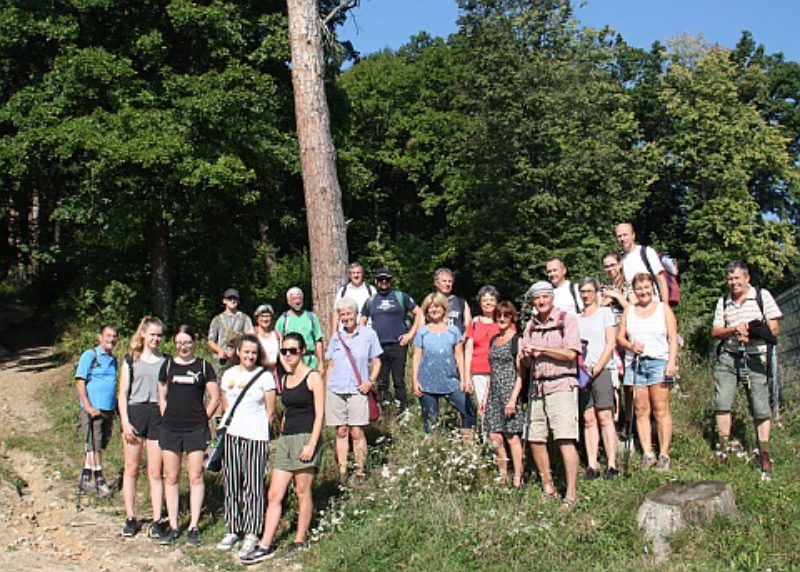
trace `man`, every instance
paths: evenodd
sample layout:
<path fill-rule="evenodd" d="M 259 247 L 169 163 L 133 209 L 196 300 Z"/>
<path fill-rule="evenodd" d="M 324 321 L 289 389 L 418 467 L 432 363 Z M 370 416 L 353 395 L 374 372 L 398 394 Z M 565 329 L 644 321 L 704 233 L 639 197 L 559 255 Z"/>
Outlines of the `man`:
<path fill-rule="evenodd" d="M 364 273 L 362 265 L 357 262 L 349 264 L 348 273 L 348 283 L 339 290 L 337 292 L 334 303 L 334 308 L 339 301 L 345 298 L 353 299 L 358 304 L 358 311 L 357 316 L 360 315 L 362 309 L 368 298 L 376 293 L 375 287 L 364 282 Z M 339 325 L 339 318 L 338 313 L 334 309 L 331 319 L 332 329 L 330 335 L 334 337 Z"/>
<path fill-rule="evenodd" d="M 303 358 L 304 362 L 310 367 L 317 370 L 322 376 L 324 369 L 322 343 L 323 337 L 319 319 L 313 311 L 303 309 L 304 301 L 303 291 L 298 287 L 292 287 L 287 291 L 286 298 L 289 310 L 283 313 L 278 320 L 275 328 L 280 334 L 283 339 L 287 333 L 295 332 L 303 336 L 306 344 L 306 352 Z"/>
<path fill-rule="evenodd" d="M 578 294 L 578 286 L 566 278 L 568 270 L 562 259 L 558 257 L 553 257 L 546 262 L 545 269 L 547 278 L 554 288 L 554 305 L 557 310 L 562 310 L 576 315 L 582 313 L 583 307 L 581 300 Z"/>
<path fill-rule="evenodd" d="M 740 262 L 732 262 L 725 269 L 729 292 L 718 301 L 715 311 L 711 335 L 721 341 L 714 370 L 714 390 L 713 403 L 716 414 L 716 426 L 718 438 L 715 454 L 719 460 L 723 461 L 741 445 L 731 440 L 732 412 L 739 382 L 746 387 L 750 412 L 756 429 L 759 451 L 758 457 L 763 479 L 770 479 L 772 467 L 769 449 L 771 407 L 770 400 L 767 342 L 763 337 L 778 336 L 779 324 L 782 314 L 773 297 L 768 291 L 751 286 L 748 266 Z M 764 321 L 769 331 L 760 331 Z"/>
<path fill-rule="evenodd" d="M 379 377 L 378 391 L 382 402 L 390 402 L 389 383 L 390 372 L 394 383 L 395 398 L 399 403 L 399 409 L 401 413 L 407 409 L 408 404 L 405 383 L 405 374 L 407 351 L 407 345 L 413 338 L 417 328 L 417 323 L 421 323 L 421 312 L 411 296 L 405 293 L 392 288 L 393 275 L 387 268 L 381 268 L 376 274 L 375 279 L 377 293 L 368 300 L 363 307 L 360 320 L 362 325 L 366 324 L 368 319 L 372 319 L 372 327 L 377 333 L 383 352 L 380 356 L 381 366 Z M 414 324 L 408 329 L 405 316 L 410 312 L 415 314 Z"/>
<path fill-rule="evenodd" d="M 566 493 L 561 507 L 567 509 L 578 500 L 576 487 L 579 459 L 576 444 L 578 437 L 578 400 L 576 359 L 581 348 L 581 343 L 577 318 L 571 313 L 556 309 L 554 305 L 554 288 L 549 282 L 541 281 L 534 284 L 529 290 L 536 313 L 526 326 L 521 351 L 528 368 L 533 359 L 533 368 L 529 394 L 522 397 L 529 400 L 529 423 L 524 432 L 524 438 L 529 441 L 536 466 L 542 478 L 543 494 L 545 498 L 551 498 L 556 494 L 547 446 L 548 435 L 552 432 L 553 438 L 561 453 L 566 475 Z M 514 387 L 506 413 L 513 413 L 522 385 L 519 379 Z"/>
<path fill-rule="evenodd" d="M 443 267 L 436 270 L 434 276 L 434 286 L 438 292 L 442 294 L 448 299 L 450 307 L 450 313 L 447 321 L 449 325 L 453 325 L 457 327 L 463 335 L 466 330 L 466 324 L 471 323 L 472 319 L 471 310 L 465 299 L 457 296 L 452 293 L 454 281 L 454 273 L 448 268 Z"/>
<path fill-rule="evenodd" d="M 80 490 L 84 492 L 94 492 L 103 497 L 110 495 L 110 490 L 103 474 L 102 461 L 102 451 L 106 448 L 111 436 L 116 406 L 117 375 L 118 365 L 116 357 L 112 353 L 119 334 L 115 326 L 107 324 L 101 327 L 98 337 L 98 346 L 82 353 L 75 372 L 76 385 L 80 406 L 79 418 L 85 445 L 84 465 L 79 484 Z M 94 475 L 94 487 L 90 482 Z"/>
<path fill-rule="evenodd" d="M 237 340 L 242 334 L 253 332 L 253 325 L 249 316 L 238 310 L 240 298 L 238 290 L 230 288 L 225 291 L 222 301 L 225 310 L 213 318 L 209 330 L 207 345 L 214 354 L 213 360 L 220 374 L 227 366 L 228 360 L 233 356 Z"/>
<path fill-rule="evenodd" d="M 651 273 L 643 259 L 642 247 L 636 243 L 636 236 L 633 227 L 630 223 L 620 223 L 615 228 L 615 235 L 618 244 L 623 251 L 623 270 L 626 293 L 630 297 L 632 293 L 631 285 L 634 277 L 637 273 Z M 646 256 L 658 287 L 655 293 L 660 301 L 670 300 L 665 270 L 655 250 L 650 247 L 644 247 Z"/>

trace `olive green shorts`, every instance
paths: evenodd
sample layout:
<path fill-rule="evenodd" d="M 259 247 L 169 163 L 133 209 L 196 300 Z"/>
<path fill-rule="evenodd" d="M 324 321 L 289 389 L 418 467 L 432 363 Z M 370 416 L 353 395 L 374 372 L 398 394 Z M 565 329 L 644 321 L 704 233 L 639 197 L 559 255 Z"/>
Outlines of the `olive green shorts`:
<path fill-rule="evenodd" d="M 298 471 L 311 468 L 315 470 L 319 468 L 322 454 L 322 438 L 318 441 L 316 449 L 311 460 L 306 462 L 300 460 L 300 455 L 303 449 L 310 439 L 311 433 L 301 433 L 301 434 L 282 435 L 277 441 L 275 453 L 272 457 L 272 465 L 273 469 L 292 472 Z"/>
<path fill-rule="evenodd" d="M 738 371 L 742 365 L 740 356 L 722 351 L 717 359 L 714 369 L 714 381 L 713 406 L 715 411 L 722 413 L 732 411 L 740 383 L 744 384 L 745 380 L 741 380 Z M 749 354 L 747 362 L 747 368 L 742 370 L 749 376 L 750 388 L 750 394 L 752 401 L 752 415 L 755 420 L 762 420 L 770 418 L 771 414 L 769 385 L 766 354 Z"/>

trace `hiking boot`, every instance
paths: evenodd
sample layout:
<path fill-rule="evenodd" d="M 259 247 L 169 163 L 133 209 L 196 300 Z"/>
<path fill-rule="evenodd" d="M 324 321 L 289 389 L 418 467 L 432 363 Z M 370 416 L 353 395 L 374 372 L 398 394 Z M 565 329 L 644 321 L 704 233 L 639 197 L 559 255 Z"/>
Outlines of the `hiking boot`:
<path fill-rule="evenodd" d="M 772 472 L 772 462 L 770 454 L 768 450 L 762 448 L 760 449 L 758 458 L 761 471 L 762 480 L 766 481 L 771 480 Z"/>
<path fill-rule="evenodd" d="M 151 523 L 148 529 L 148 537 L 152 539 L 160 539 L 169 529 L 168 522 L 163 520 L 159 520 Z"/>
<path fill-rule="evenodd" d="M 662 454 L 663 455 L 659 455 L 657 462 L 655 466 L 655 471 L 660 472 L 665 472 L 669 471 L 670 465 L 670 457 Z"/>
<path fill-rule="evenodd" d="M 82 476 L 79 482 L 78 487 L 78 492 L 81 494 L 93 494 L 97 492 L 96 486 L 92 482 L 90 477 Z"/>
<path fill-rule="evenodd" d="M 257 564 L 258 563 L 273 558 L 277 552 L 273 545 L 266 547 L 257 544 L 255 548 L 247 555 L 240 557 L 240 562 L 245 565 Z"/>
<path fill-rule="evenodd" d="M 259 537 L 254 534 L 247 534 L 244 539 L 241 548 L 238 553 L 238 557 L 241 558 L 247 555 L 255 549 L 259 542 Z"/>
<path fill-rule="evenodd" d="M 234 533 L 227 533 L 216 546 L 217 549 L 223 551 L 228 551 L 232 549 L 239 541 L 239 536 Z"/>
<path fill-rule="evenodd" d="M 101 477 L 96 479 L 95 483 L 96 487 L 96 492 L 98 497 L 105 498 L 111 496 L 111 491 L 104 477 Z"/>
<path fill-rule="evenodd" d="M 640 464 L 641 470 L 645 471 L 649 470 L 656 465 L 657 461 L 656 456 L 652 453 L 645 453 L 642 457 Z"/>
<path fill-rule="evenodd" d="M 338 473 L 337 475 L 336 482 L 337 487 L 341 488 L 346 487 L 349 479 L 349 474 L 346 472 L 342 473 Z"/>
<path fill-rule="evenodd" d="M 291 560 L 295 557 L 300 553 L 308 549 L 308 545 L 303 542 L 293 542 L 289 547 L 285 555 L 285 560 Z"/>
<path fill-rule="evenodd" d="M 727 462 L 729 457 L 728 453 L 728 449 L 723 442 L 718 442 L 715 447 L 714 455 L 714 459 L 718 462 L 723 464 Z"/>
<path fill-rule="evenodd" d="M 162 545 L 171 545 L 175 543 L 180 536 L 180 532 L 178 528 L 167 528 L 160 538 L 158 542 Z"/>
<path fill-rule="evenodd" d="M 603 476 L 604 480 L 609 481 L 611 481 L 615 479 L 619 474 L 619 470 L 615 467 L 608 467 L 605 472 Z"/>
<path fill-rule="evenodd" d="M 590 481 L 597 480 L 600 476 L 600 472 L 596 469 L 590 466 L 588 466 L 585 471 L 585 480 Z"/>
<path fill-rule="evenodd" d="M 190 547 L 197 547 L 201 546 L 201 537 L 199 529 L 195 527 L 196 528 L 190 528 L 187 533 L 186 545 Z"/>
<path fill-rule="evenodd" d="M 136 536 L 143 526 L 139 523 L 135 518 L 131 517 L 126 519 L 126 520 L 121 533 L 123 537 L 132 538 Z"/>

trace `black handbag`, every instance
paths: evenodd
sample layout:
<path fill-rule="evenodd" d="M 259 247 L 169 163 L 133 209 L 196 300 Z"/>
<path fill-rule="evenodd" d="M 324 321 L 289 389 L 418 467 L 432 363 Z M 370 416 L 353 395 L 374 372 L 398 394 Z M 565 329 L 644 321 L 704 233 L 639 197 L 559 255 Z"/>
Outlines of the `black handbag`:
<path fill-rule="evenodd" d="M 205 470 L 213 472 L 218 472 L 222 470 L 225 444 L 225 436 L 229 425 L 238 406 L 246 393 L 260 376 L 267 370 L 263 369 L 256 373 L 241 392 L 233 405 L 223 418 L 217 429 L 215 437 L 209 445 L 209 451 L 204 463 Z"/>

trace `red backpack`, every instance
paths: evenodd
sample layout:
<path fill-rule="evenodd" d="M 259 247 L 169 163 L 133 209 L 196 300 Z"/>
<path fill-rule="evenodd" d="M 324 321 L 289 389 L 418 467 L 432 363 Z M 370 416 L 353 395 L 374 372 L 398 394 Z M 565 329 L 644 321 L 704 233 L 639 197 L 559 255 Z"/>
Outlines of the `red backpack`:
<path fill-rule="evenodd" d="M 679 271 L 678 265 L 676 260 L 667 254 L 660 254 L 656 252 L 659 260 L 664 268 L 668 291 L 668 302 L 671 307 L 677 306 L 680 301 L 680 286 L 678 281 Z M 657 277 L 653 271 L 646 253 L 649 246 L 641 245 L 640 252 L 642 260 L 646 267 L 648 272 L 653 278 L 656 285 L 657 283 Z"/>

